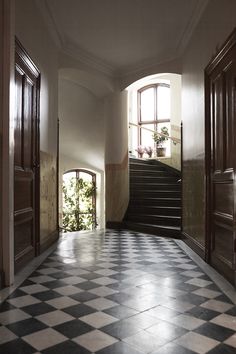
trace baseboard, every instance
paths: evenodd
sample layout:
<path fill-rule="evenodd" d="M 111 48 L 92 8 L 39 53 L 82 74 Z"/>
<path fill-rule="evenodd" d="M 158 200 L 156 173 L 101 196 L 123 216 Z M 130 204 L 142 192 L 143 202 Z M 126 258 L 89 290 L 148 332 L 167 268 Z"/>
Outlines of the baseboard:
<path fill-rule="evenodd" d="M 56 230 L 55 231 L 48 235 L 40 245 L 40 254 L 49 248 L 52 244 L 58 240 L 59 236 L 59 232 L 60 231 Z"/>
<path fill-rule="evenodd" d="M 121 220 L 121 222 L 115 221 L 107 221 L 106 224 L 106 228 L 113 229 L 119 229 L 117 230 L 124 228 L 124 224 Z"/>
<path fill-rule="evenodd" d="M 185 232 L 182 232 L 182 240 L 194 251 L 203 259 L 205 260 L 205 247 L 201 244 L 195 239 L 191 236 Z"/>
<path fill-rule="evenodd" d="M 2 271 L 0 271 L 0 289 L 4 288 L 5 284 L 4 276 L 4 272 Z"/>

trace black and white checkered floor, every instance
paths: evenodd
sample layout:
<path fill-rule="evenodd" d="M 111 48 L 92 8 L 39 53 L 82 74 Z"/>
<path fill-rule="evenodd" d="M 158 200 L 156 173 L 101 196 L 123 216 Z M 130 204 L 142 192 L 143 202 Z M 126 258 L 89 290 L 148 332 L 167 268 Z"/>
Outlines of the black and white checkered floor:
<path fill-rule="evenodd" d="M 28 354 L 32 353 L 63 354 L 91 353 L 108 354 L 138 354 L 142 353 L 169 354 L 191 354 L 195 353 L 226 354 L 236 353 L 236 307 L 189 257 L 179 247 L 173 240 L 126 231 L 109 231 L 91 234 L 68 234 L 57 248 L 31 276 L 0 305 L 0 353 Z"/>

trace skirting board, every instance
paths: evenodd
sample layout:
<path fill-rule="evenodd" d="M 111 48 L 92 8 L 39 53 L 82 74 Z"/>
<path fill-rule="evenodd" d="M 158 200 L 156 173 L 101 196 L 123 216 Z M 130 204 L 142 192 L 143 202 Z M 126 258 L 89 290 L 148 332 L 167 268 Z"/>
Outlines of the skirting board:
<path fill-rule="evenodd" d="M 59 236 L 59 232 L 60 231 L 56 230 L 55 231 L 47 236 L 44 241 L 40 246 L 40 254 L 49 248 L 52 244 L 58 240 Z"/>
<path fill-rule="evenodd" d="M 182 232 L 182 240 L 194 251 L 203 259 L 205 260 L 205 247 L 202 245 L 195 239 L 185 232 Z"/>

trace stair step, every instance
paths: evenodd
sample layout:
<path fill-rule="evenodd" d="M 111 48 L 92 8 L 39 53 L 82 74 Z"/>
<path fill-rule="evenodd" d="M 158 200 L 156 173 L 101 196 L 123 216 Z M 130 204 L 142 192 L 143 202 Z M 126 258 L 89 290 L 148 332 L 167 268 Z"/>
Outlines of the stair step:
<path fill-rule="evenodd" d="M 163 236 L 175 238 L 181 238 L 181 229 L 180 227 L 168 226 L 168 227 L 161 225 L 154 225 L 146 223 L 142 223 L 138 222 L 139 223 L 134 223 L 129 221 L 125 221 L 123 224 L 127 229 L 142 232 L 148 233 L 163 237 Z"/>
<path fill-rule="evenodd" d="M 148 170 L 161 171 L 165 172 L 166 171 L 164 167 L 156 165 L 147 164 L 135 163 L 131 163 L 129 166 L 130 170 L 135 170 L 133 169 L 139 170 L 143 170 L 147 169 Z"/>
<path fill-rule="evenodd" d="M 130 200 L 130 205 L 138 205 L 136 206 L 142 205 L 153 206 L 151 205 L 158 206 L 165 206 L 174 207 L 179 206 L 180 208 L 181 202 L 181 198 L 162 198 L 142 197 L 137 197 L 135 198 L 131 197 Z"/>
<path fill-rule="evenodd" d="M 145 197 L 162 197 L 166 198 L 169 197 L 176 198 L 180 198 L 181 196 L 181 191 L 177 190 L 176 191 L 172 190 L 147 190 L 135 189 L 137 190 L 132 190 L 130 191 L 130 195 L 132 199 L 136 198 Z"/>
<path fill-rule="evenodd" d="M 170 175 L 169 173 L 164 170 L 157 171 L 153 169 L 154 170 L 148 169 L 130 169 L 130 176 L 157 176 L 157 175 L 161 177 L 169 177 Z M 179 178 L 177 177 L 176 177 L 177 179 Z"/>
<path fill-rule="evenodd" d="M 178 191 L 181 190 L 181 185 L 176 183 L 160 183 L 148 182 L 144 183 L 132 182 L 132 184 L 130 184 L 130 190 L 150 190 L 161 191 L 165 190 L 167 191 L 174 190 Z"/>
<path fill-rule="evenodd" d="M 137 205 L 135 202 L 134 204 L 130 203 L 128 210 L 128 214 L 137 214 L 135 215 L 143 214 L 147 215 L 145 214 L 172 216 L 180 216 L 181 214 L 181 208 L 178 206 L 157 206 L 151 205 L 153 206 L 147 205 Z"/>
<path fill-rule="evenodd" d="M 158 176 L 160 175 L 152 176 L 138 176 L 130 175 L 130 182 L 131 184 L 136 183 L 141 183 L 145 184 L 154 183 L 174 183 L 179 184 L 178 181 L 179 180 L 175 177 L 165 176 Z"/>
<path fill-rule="evenodd" d="M 181 221 L 181 217 L 179 216 L 168 216 L 164 215 L 140 214 L 133 214 L 129 213 L 127 219 L 129 221 L 133 221 L 146 223 L 155 225 L 174 226 L 180 226 Z"/>

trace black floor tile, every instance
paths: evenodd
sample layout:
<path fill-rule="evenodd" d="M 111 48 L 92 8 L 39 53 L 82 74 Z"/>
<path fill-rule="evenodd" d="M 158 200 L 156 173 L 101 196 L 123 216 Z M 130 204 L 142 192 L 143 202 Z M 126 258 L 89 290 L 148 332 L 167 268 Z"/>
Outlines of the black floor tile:
<path fill-rule="evenodd" d="M 55 308 L 53 306 L 46 304 L 48 303 L 41 302 L 36 304 L 23 307 L 22 310 L 27 313 L 34 317 L 39 315 L 47 313 L 53 311 L 55 311 Z"/>
<path fill-rule="evenodd" d="M 119 321 L 101 328 L 100 330 L 116 338 L 121 339 L 121 340 L 130 336 L 140 331 L 140 328 L 136 327 L 132 324 L 122 321 Z"/>
<path fill-rule="evenodd" d="M 202 320 L 209 321 L 219 315 L 221 313 L 212 310 L 206 309 L 205 308 L 197 306 L 187 312 L 191 315 Z"/>
<path fill-rule="evenodd" d="M 91 352 L 82 347 L 75 343 L 69 340 L 49 348 L 40 352 L 43 354 L 90 354 Z"/>
<path fill-rule="evenodd" d="M 92 282 L 90 281 L 87 281 L 83 282 L 77 285 L 77 287 L 79 287 L 81 289 L 86 290 L 90 290 L 98 287 L 101 285 Z"/>
<path fill-rule="evenodd" d="M 87 324 L 77 319 L 58 325 L 54 327 L 53 328 L 65 336 L 71 339 L 88 332 L 94 330 L 94 328 Z"/>
<path fill-rule="evenodd" d="M 81 302 L 85 302 L 98 298 L 98 296 L 89 292 L 86 291 L 72 295 L 70 295 L 71 298 L 77 301 Z"/>
<path fill-rule="evenodd" d="M 52 290 L 47 290 L 49 291 L 45 291 L 34 294 L 34 298 L 35 297 L 40 300 L 42 301 L 46 301 L 56 298 L 60 297 L 62 296 L 58 293 Z"/>
<path fill-rule="evenodd" d="M 48 327 L 47 326 L 41 322 L 36 319 L 32 318 L 27 319 L 22 321 L 19 321 L 15 323 L 8 325 L 7 328 L 9 329 L 15 334 L 19 337 L 22 337 L 27 335 L 44 329 Z"/>
<path fill-rule="evenodd" d="M 236 350 L 236 349 L 232 347 L 225 344 L 220 344 L 213 349 L 206 354 L 235 354 Z"/>
<path fill-rule="evenodd" d="M 128 318 L 138 313 L 138 311 L 132 309 L 122 305 L 121 305 L 102 311 L 104 312 L 119 319 L 123 319 Z"/>
<path fill-rule="evenodd" d="M 143 352 L 139 351 L 123 342 L 118 342 L 110 346 L 96 352 L 96 354 L 143 354 Z"/>
<path fill-rule="evenodd" d="M 71 306 L 64 309 L 62 310 L 66 313 L 69 314 L 74 317 L 77 318 L 90 314 L 96 312 L 96 310 L 84 304 L 80 304 L 72 306 Z"/>
<path fill-rule="evenodd" d="M 21 339 L 17 339 L 10 342 L 0 345 L 0 354 L 31 354 L 36 352 L 36 350 L 24 341 Z"/>
<path fill-rule="evenodd" d="M 217 325 L 213 323 L 205 323 L 196 329 L 195 332 L 206 336 L 213 339 L 223 342 L 224 341 L 230 337 L 235 333 L 234 331 L 224 327 Z"/>

